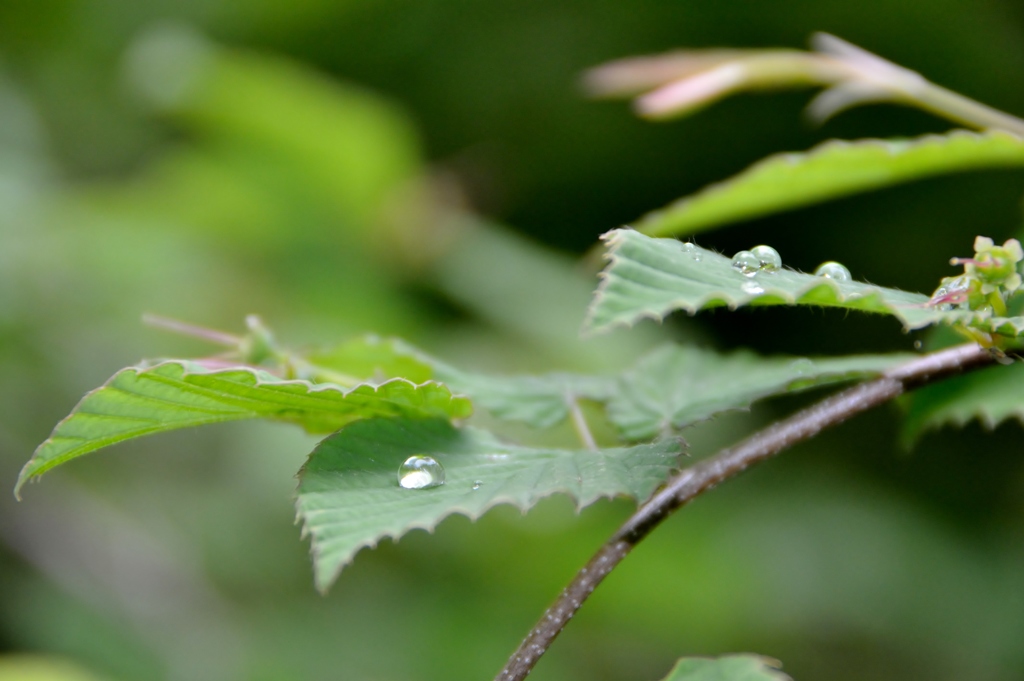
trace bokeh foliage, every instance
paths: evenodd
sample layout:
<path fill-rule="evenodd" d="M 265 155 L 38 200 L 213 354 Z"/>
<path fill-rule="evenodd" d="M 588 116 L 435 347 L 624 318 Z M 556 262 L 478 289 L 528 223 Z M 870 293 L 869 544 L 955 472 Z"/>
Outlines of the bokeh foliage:
<path fill-rule="evenodd" d="M 852 111 L 818 129 L 799 124 L 800 95 L 735 100 L 669 126 L 638 122 L 619 104 L 586 102 L 575 85 L 581 70 L 605 59 L 687 45 L 800 45 L 812 30 L 829 30 L 1009 112 L 1024 112 L 1017 76 L 1024 70 L 1024 19 L 1015 3 L 960 0 L 839 2 L 488 2 L 414 0 L 158 2 L 44 0 L 0 3 L 0 369 L 0 487 L 12 488 L 19 465 L 85 391 L 141 356 L 204 354 L 207 347 L 141 328 L 140 314 L 155 312 L 225 328 L 258 311 L 291 340 L 325 344 L 364 331 L 401 335 L 459 366 L 489 371 L 619 369 L 668 336 L 793 355 L 911 349 L 896 321 L 805 310 L 755 310 L 581 342 L 576 337 L 593 280 L 571 258 L 539 244 L 583 253 L 598 235 L 781 150 L 803 150 L 831 137 L 915 136 L 947 127 L 919 113 L 891 108 Z M 100 679 L 488 678 L 567 578 L 628 510 L 622 503 L 599 504 L 576 518 L 569 502 L 543 502 L 530 518 L 499 508 L 473 526 L 461 517 L 358 556 L 327 599 L 314 594 L 306 552 L 292 525 L 293 474 L 313 441 L 283 428 L 228 426 L 123 445 L 29 489 L 24 504 L 0 499 L 0 647 L 66 657 Z M 660 679 L 678 655 L 753 650 L 782 659 L 795 679 L 1015 679 L 1024 674 L 1023 468 L 1019 425 L 926 435 L 909 457 L 899 450 L 896 413 L 867 416 L 708 497 L 655 534 L 601 590 L 535 674 L 538 679 Z M 1001 240 L 1020 233 L 1020 171 L 942 178 L 755 221 L 701 236 L 702 245 L 729 252 L 767 241 L 800 270 L 839 258 L 862 280 L 927 292 L 979 232 Z M 799 402 L 789 398 L 746 415 L 724 417 L 687 432 L 697 457 Z"/>

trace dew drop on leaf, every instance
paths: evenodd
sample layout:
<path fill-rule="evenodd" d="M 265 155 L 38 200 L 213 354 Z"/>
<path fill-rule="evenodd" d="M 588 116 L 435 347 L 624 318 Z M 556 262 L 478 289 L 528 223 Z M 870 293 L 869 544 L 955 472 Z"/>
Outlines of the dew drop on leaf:
<path fill-rule="evenodd" d="M 424 455 L 413 455 L 406 459 L 398 470 L 398 485 L 406 489 L 425 489 L 443 485 L 445 481 L 445 473 L 441 464 L 434 458 Z"/>
<path fill-rule="evenodd" d="M 764 293 L 764 288 L 760 286 L 760 285 L 753 281 L 749 281 L 743 283 L 740 288 L 745 293 L 753 295 Z"/>
<path fill-rule="evenodd" d="M 690 256 L 691 259 L 698 262 L 702 259 L 702 255 L 696 245 L 690 242 L 686 242 L 682 244 L 682 248 L 683 252 Z"/>
<path fill-rule="evenodd" d="M 766 245 L 757 245 L 749 251 L 758 259 L 760 270 L 766 272 L 774 272 L 780 269 L 782 265 L 782 260 L 780 255 L 776 249 Z"/>
<path fill-rule="evenodd" d="M 810 359 L 804 358 L 797 358 L 790 363 L 790 369 L 797 374 L 803 376 L 808 376 L 813 374 L 815 368 L 814 364 Z"/>
<path fill-rule="evenodd" d="M 732 266 L 746 276 L 751 277 L 757 274 L 761 267 L 760 259 L 756 255 L 750 251 L 743 250 L 736 253 L 732 259 Z"/>
<path fill-rule="evenodd" d="M 818 266 L 814 273 L 817 276 L 831 279 L 835 281 L 839 281 L 844 282 L 853 280 L 850 271 L 843 265 L 837 262 L 831 261 L 827 261 Z"/>

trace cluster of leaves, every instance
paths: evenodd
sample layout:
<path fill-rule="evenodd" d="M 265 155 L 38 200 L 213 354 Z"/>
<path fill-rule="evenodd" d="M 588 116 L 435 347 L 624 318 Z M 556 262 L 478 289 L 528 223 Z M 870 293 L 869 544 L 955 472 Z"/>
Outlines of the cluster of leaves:
<path fill-rule="evenodd" d="M 677 468 L 683 447 L 676 431 L 722 412 L 746 407 L 759 398 L 874 375 L 902 360 L 902 356 L 865 356 L 840 359 L 762 358 L 746 351 L 725 355 L 690 347 L 666 344 L 618 375 L 595 376 L 561 373 L 533 376 L 493 376 L 459 370 L 398 340 L 363 337 L 329 349 L 307 352 L 261 351 L 271 364 L 263 367 L 225 359 L 165 360 L 123 369 L 101 387 L 89 393 L 38 449 L 22 472 L 18 486 L 65 462 L 119 441 L 153 433 L 211 423 L 257 418 L 296 423 L 312 433 L 333 433 L 314 450 L 300 475 L 297 510 L 312 538 L 316 584 L 325 590 L 359 549 L 417 528 L 429 529 L 454 512 L 475 518 L 497 503 L 511 503 L 525 510 L 547 494 L 566 493 L 582 507 L 601 497 L 624 496 L 643 501 Z M 604 404 L 608 420 L 619 430 L 624 446 L 570 450 L 512 446 L 468 422 L 475 406 L 496 418 L 548 429 L 579 413 L 579 402 Z M 445 485 L 427 492 L 399 487 L 396 474 L 405 458 L 426 453 L 441 462 L 447 475 Z M 241 339 L 238 357 L 258 345 L 252 333 Z M 354 381 L 346 386 L 325 378 Z M 299 365 L 305 377 L 292 376 Z"/>
<path fill-rule="evenodd" d="M 625 496 L 642 502 L 678 468 L 685 444 L 679 435 L 687 426 L 767 397 L 875 376 L 907 359 L 906 355 L 864 355 L 836 358 L 761 357 L 747 351 L 725 354 L 690 346 L 663 345 L 618 374 L 489 375 L 453 366 L 399 340 L 364 337 L 316 351 L 285 350 L 259 323 L 250 323 L 250 332 L 241 338 L 212 333 L 232 346 L 227 354 L 199 360 L 169 359 L 127 367 L 84 398 L 33 455 L 21 473 L 18 486 L 67 461 L 115 443 L 153 433 L 211 423 L 258 418 L 288 422 L 328 436 L 313 450 L 298 477 L 297 508 L 305 533 L 311 536 L 316 586 L 324 591 L 360 549 L 418 528 L 431 529 L 454 512 L 475 518 L 497 504 L 512 504 L 526 511 L 547 494 L 567 494 L 581 507 L 603 497 Z M 944 323 L 1000 351 L 1013 349 L 1024 330 L 1024 316 L 1018 316 L 1021 251 L 1016 241 L 999 246 L 980 238 L 961 278 L 949 279 L 932 295 L 909 293 L 845 279 L 810 275 L 785 268 L 746 272 L 736 268 L 729 257 L 674 239 L 731 222 L 946 172 L 1024 165 L 1024 140 L 1011 133 L 955 131 L 914 140 L 832 142 L 806 153 L 773 157 L 730 179 L 641 219 L 634 228 L 606 233 L 608 264 L 587 317 L 585 331 L 594 333 L 683 310 L 693 314 L 705 308 L 778 305 L 836 307 L 895 316 L 908 330 Z M 926 390 L 912 401 L 905 436 L 909 442 L 925 429 L 979 417 L 990 425 L 1024 412 L 1019 390 L 1021 365 L 994 368 Z M 681 661 L 667 679 L 680 680 L 785 678 L 756 657 Z M 480 424 L 514 420 L 544 430 L 571 420 L 581 437 L 579 450 L 514 445 Z M 444 466 L 444 485 L 407 490 L 399 482 L 399 467 L 414 455 L 428 455 Z M 583 406 L 590 418 L 606 419 L 617 435 L 596 442 L 586 422 Z M 704 63 L 701 73 L 722 67 L 724 57 Z"/>

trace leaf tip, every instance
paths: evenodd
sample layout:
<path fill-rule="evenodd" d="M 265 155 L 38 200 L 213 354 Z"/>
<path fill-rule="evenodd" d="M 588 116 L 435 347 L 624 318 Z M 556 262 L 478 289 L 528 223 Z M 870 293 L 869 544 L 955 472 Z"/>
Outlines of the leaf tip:
<path fill-rule="evenodd" d="M 13 492 L 14 497 L 18 502 L 22 501 L 22 497 L 21 493 L 24 486 L 28 483 L 38 478 L 46 469 L 41 469 L 34 465 L 34 455 L 22 468 L 18 476 Z"/>

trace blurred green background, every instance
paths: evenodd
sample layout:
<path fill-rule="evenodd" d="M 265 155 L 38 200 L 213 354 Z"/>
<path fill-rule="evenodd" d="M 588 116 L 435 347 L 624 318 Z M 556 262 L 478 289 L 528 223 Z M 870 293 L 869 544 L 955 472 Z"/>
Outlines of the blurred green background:
<path fill-rule="evenodd" d="M 11 490 L 19 467 L 86 390 L 142 357 L 208 354 L 209 347 L 142 327 L 146 311 L 239 332 L 245 313 L 260 313 L 286 343 L 329 343 L 364 331 L 397 334 L 462 367 L 495 370 L 611 370 L 663 339 L 790 354 L 909 350 L 913 341 L 893 320 L 800 309 L 713 313 L 583 343 L 576 338 L 594 271 L 579 260 L 600 234 L 779 150 L 801 150 L 830 137 L 909 136 L 950 127 L 915 111 L 886 107 L 855 110 L 817 129 L 801 122 L 805 93 L 737 98 L 670 125 L 638 122 L 622 103 L 588 102 L 577 85 L 581 70 L 605 60 L 684 46 L 802 46 L 812 30 L 829 31 L 924 73 L 934 81 L 1017 114 L 1024 113 L 1024 7 L 1010 0 L 547 1 L 531 0 L 3 0 L 0 10 L 0 488 Z M 442 680 L 491 678 L 562 585 L 629 512 L 627 503 L 602 503 L 576 516 L 567 500 L 551 499 L 527 517 L 499 508 L 474 525 L 460 517 L 359 555 L 326 598 L 314 593 L 306 545 L 293 523 L 294 475 L 314 441 L 288 427 L 244 423 L 176 433 L 118 446 L 49 475 L 19 503 L 0 493 L 0 680 Z M 598 591 L 531 678 L 606 681 L 661 678 L 677 655 L 752 651 L 780 658 L 797 681 L 1024 680 L 1024 455 L 1019 424 L 930 434 L 910 453 L 897 448 L 898 408 L 859 418 L 716 491 L 664 525 Z M 840 259 L 862 280 L 927 292 L 979 233 L 1001 240 L 1021 233 L 1021 171 L 947 177 L 739 225 L 701 236 L 701 244 L 729 252 L 767 241 L 798 269 Z M 695 457 L 801 405 L 803 398 L 778 401 L 689 431 Z"/>

